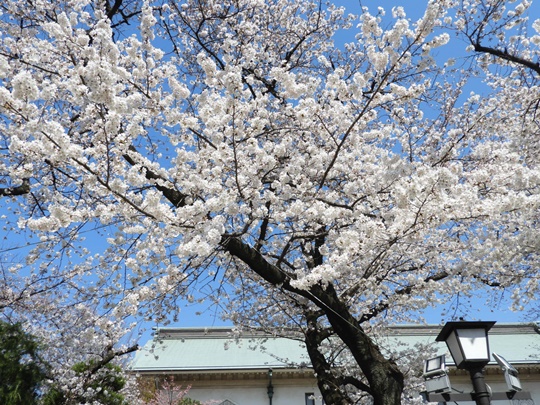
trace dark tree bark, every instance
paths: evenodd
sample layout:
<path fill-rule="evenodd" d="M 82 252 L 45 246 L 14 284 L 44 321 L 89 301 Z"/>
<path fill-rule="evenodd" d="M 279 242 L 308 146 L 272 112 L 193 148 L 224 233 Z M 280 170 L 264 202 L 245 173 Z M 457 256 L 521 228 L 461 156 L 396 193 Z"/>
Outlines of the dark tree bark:
<path fill-rule="evenodd" d="M 341 382 L 332 372 L 332 365 L 327 361 L 326 357 L 319 349 L 321 342 L 330 335 L 319 329 L 317 322 L 319 316 L 312 312 L 306 313 L 307 327 L 305 334 L 305 342 L 307 351 L 310 358 L 313 369 L 317 376 L 317 384 L 325 402 L 330 404 L 345 405 L 351 403 L 350 399 L 343 391 Z"/>
<path fill-rule="evenodd" d="M 223 238 L 221 244 L 225 250 L 245 264 L 267 282 L 288 292 L 304 297 L 320 308 L 326 317 L 334 332 L 348 348 L 351 354 L 369 383 L 364 389 L 373 397 L 373 405 L 396 405 L 401 404 L 401 396 L 404 386 L 404 377 L 402 373 L 394 362 L 385 358 L 380 349 L 364 331 L 358 322 L 350 312 L 346 304 L 340 300 L 337 293 L 331 284 L 323 286 L 316 284 L 305 290 L 297 289 L 290 284 L 292 277 L 266 260 L 261 253 L 236 237 L 229 236 Z M 320 342 L 317 335 L 308 331 L 306 338 L 307 349 L 311 359 L 315 361 L 314 367 L 323 371 L 320 383 L 338 384 L 326 370 L 326 361 L 319 351 Z M 323 387 L 322 393 L 326 402 L 333 404 L 345 404 L 352 403 L 344 394 L 339 395 Z M 308 324 L 314 321 L 310 318 Z"/>
<path fill-rule="evenodd" d="M 18 196 L 28 194 L 30 191 L 30 184 L 28 179 L 25 179 L 21 185 L 17 186 L 2 188 L 0 190 L 0 197 L 5 196 Z"/>

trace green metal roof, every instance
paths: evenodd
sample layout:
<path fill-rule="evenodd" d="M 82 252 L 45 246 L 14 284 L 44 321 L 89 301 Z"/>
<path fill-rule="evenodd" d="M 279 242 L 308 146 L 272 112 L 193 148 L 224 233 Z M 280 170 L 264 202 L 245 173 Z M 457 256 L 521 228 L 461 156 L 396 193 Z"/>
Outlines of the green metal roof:
<path fill-rule="evenodd" d="M 230 328 L 163 328 L 158 330 L 153 340 L 149 342 L 136 354 L 132 367 L 136 371 L 169 371 L 248 370 L 278 368 L 291 368 L 291 364 L 295 364 L 295 369 L 299 363 L 308 365 L 309 361 L 304 345 L 300 342 L 292 339 L 267 337 L 261 334 L 244 336 L 237 340 L 232 337 Z"/>
<path fill-rule="evenodd" d="M 490 353 L 496 353 L 503 356 L 506 360 L 515 365 L 524 364 L 540 364 L 540 330 L 539 326 L 533 323 L 503 324 L 495 324 L 488 334 L 489 348 Z M 432 346 L 435 350 L 437 355 L 448 353 L 446 345 L 444 342 L 436 342 L 435 340 L 442 327 L 440 326 L 420 326 L 412 325 L 392 328 L 394 332 L 392 335 L 385 338 L 380 342 L 383 347 L 386 341 L 389 347 L 413 348 L 416 344 L 424 344 Z M 452 357 L 448 354 L 447 359 L 447 364 L 453 364 Z M 490 364 L 496 364 L 495 360 L 491 360 Z"/>
<path fill-rule="evenodd" d="M 232 336 L 230 328 L 161 328 L 156 330 L 154 338 L 138 351 L 132 364 L 132 370 L 139 372 L 154 372 L 171 371 L 184 372 L 236 370 L 253 370 L 273 368 L 297 368 L 310 365 L 304 345 L 299 341 L 283 337 L 269 337 L 261 333 L 245 334 L 235 340 Z M 540 364 L 540 338 L 539 329 L 536 324 L 496 324 L 489 332 L 490 352 L 500 354 L 513 365 Z M 424 326 L 413 325 L 392 327 L 389 336 L 378 339 L 378 343 L 383 349 L 394 350 L 413 348 L 418 344 L 432 344 L 437 354 L 443 354 L 447 351 L 444 343 L 434 341 L 442 326 Z"/>

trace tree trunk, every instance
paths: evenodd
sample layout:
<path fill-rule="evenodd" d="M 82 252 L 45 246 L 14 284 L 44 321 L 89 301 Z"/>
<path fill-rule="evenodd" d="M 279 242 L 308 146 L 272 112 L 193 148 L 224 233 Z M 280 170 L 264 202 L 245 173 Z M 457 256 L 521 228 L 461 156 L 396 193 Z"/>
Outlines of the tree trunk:
<path fill-rule="evenodd" d="M 335 333 L 349 349 L 356 362 L 367 379 L 370 392 L 374 401 L 374 405 L 400 405 L 404 382 L 404 376 L 394 362 L 385 358 L 378 347 L 364 331 L 358 322 L 350 312 L 347 306 L 339 297 L 333 286 L 329 284 L 322 286 L 318 284 L 311 286 L 309 290 L 300 290 L 290 285 L 291 277 L 274 265 L 268 262 L 260 252 L 242 241 L 238 238 L 229 236 L 222 239 L 221 245 L 232 255 L 244 262 L 252 270 L 268 282 L 285 290 L 308 299 L 323 311 Z M 329 396 L 325 401 L 331 404 L 341 405 L 346 400 L 344 396 L 334 398 L 328 390 L 324 390 Z M 335 398 L 339 402 L 332 402 Z"/>
<path fill-rule="evenodd" d="M 317 377 L 317 384 L 326 404 L 347 405 L 352 403 L 350 399 L 344 390 L 340 381 L 331 371 L 331 366 L 324 355 L 319 349 L 321 343 L 325 338 L 324 332 L 319 329 L 317 325 L 317 319 L 320 317 L 312 313 L 306 313 L 307 325 L 307 329 L 305 335 L 305 340 L 307 351 L 311 361 L 312 366 Z"/>
<path fill-rule="evenodd" d="M 379 348 L 365 332 L 357 321 L 350 313 L 347 307 L 338 297 L 332 285 L 328 285 L 325 289 L 319 286 L 312 287 L 311 292 L 326 305 L 320 305 L 327 317 L 334 331 L 347 346 L 368 381 L 369 389 L 374 401 L 374 405 L 400 405 L 404 382 L 404 377 L 402 373 L 394 362 L 385 358 Z"/>

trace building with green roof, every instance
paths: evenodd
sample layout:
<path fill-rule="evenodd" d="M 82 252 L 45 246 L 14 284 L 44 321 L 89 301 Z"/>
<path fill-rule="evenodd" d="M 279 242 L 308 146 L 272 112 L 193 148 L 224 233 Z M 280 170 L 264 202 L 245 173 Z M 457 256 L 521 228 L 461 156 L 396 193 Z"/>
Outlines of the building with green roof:
<path fill-rule="evenodd" d="M 306 350 L 301 340 L 288 337 L 278 337 L 257 331 L 236 335 L 232 328 L 157 328 L 153 337 L 135 356 L 131 369 L 140 375 L 141 380 L 156 382 L 166 376 L 172 376 L 178 384 L 191 386 L 189 396 L 200 401 L 212 401 L 217 405 L 321 405 L 322 402 Z M 489 332 L 490 351 L 502 355 L 518 370 L 523 389 L 531 393 L 531 398 L 526 404 L 540 404 L 540 330 L 537 324 L 496 324 Z M 427 356 L 441 355 L 447 353 L 446 344 L 434 341 L 442 327 L 412 325 L 391 327 L 388 333 L 378 338 L 378 345 L 389 352 L 402 352 L 409 356 L 417 354 L 420 360 Z M 486 368 L 486 380 L 494 391 L 505 391 L 506 387 L 502 371 L 493 358 Z M 450 378 L 455 389 L 467 392 L 470 383 L 465 372 L 453 369 L 451 358 L 448 354 L 446 363 L 450 365 Z M 510 401 L 496 401 L 496 404 L 517 403 Z M 270 402 L 269 390 L 273 396 Z"/>

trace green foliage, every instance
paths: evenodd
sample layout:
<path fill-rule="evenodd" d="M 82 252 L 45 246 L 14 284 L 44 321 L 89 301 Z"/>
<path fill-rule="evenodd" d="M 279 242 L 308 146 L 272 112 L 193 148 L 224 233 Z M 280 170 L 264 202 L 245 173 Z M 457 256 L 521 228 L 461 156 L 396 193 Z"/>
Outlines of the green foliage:
<path fill-rule="evenodd" d="M 178 405 L 202 405 L 202 403 L 200 401 L 189 398 L 182 398 L 178 403 Z"/>
<path fill-rule="evenodd" d="M 43 365 L 38 356 L 39 345 L 33 336 L 25 332 L 20 323 L 12 324 L 0 321 L 0 402 L 4 405 L 31 405 L 37 403 L 40 385 L 45 376 Z"/>
<path fill-rule="evenodd" d="M 63 393 L 56 388 L 57 387 L 52 387 L 44 396 L 42 399 L 41 404 L 44 405 L 63 405 L 67 402 Z"/>
<path fill-rule="evenodd" d="M 93 399 L 104 405 L 126 405 L 127 403 L 124 397 L 120 392 L 123 387 L 125 386 L 126 382 L 121 373 L 121 368 L 116 365 L 108 363 L 99 371 L 95 378 L 92 379 L 88 386 L 89 387 L 94 389 L 96 393 Z M 74 370 L 79 373 L 89 372 L 95 365 L 91 362 L 89 363 L 79 363 L 74 366 Z"/>

